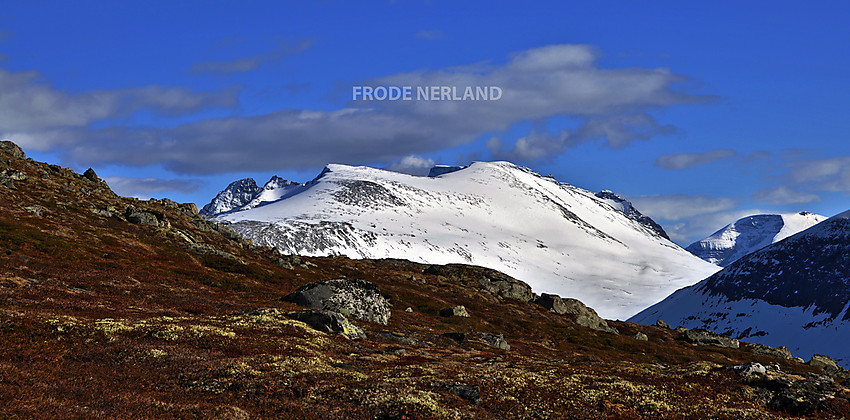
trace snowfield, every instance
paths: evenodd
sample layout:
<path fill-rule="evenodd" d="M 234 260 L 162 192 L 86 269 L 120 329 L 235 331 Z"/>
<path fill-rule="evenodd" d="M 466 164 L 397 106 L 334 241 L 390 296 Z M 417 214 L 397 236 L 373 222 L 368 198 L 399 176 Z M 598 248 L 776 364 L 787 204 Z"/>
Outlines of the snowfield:
<path fill-rule="evenodd" d="M 235 229 L 258 244 L 277 247 L 282 253 L 315 256 L 342 255 L 357 258 L 400 258 L 431 264 L 461 263 L 479 265 L 499 270 L 530 284 L 534 291 L 576 298 L 596 309 L 603 318 L 624 319 L 668 296 L 673 291 L 693 284 L 719 270 L 666 239 L 638 211 L 626 216 L 622 202 L 597 197 L 592 193 L 506 162 L 477 162 L 465 168 L 441 168 L 437 177 L 419 177 L 366 167 L 329 165 L 318 178 L 304 185 L 290 185 L 278 201 L 257 203 L 216 216 L 216 220 L 231 222 Z"/>

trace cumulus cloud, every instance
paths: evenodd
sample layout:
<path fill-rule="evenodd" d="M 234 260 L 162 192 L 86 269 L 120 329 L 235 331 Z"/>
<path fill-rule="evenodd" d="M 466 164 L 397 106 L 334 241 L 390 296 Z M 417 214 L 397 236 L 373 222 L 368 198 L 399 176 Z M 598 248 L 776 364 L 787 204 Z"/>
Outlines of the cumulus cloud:
<path fill-rule="evenodd" d="M 736 151 L 728 149 L 717 149 L 701 153 L 691 153 L 669 154 L 659 156 L 655 161 L 654 166 L 672 170 L 678 170 L 685 169 L 704 164 L 736 156 Z"/>
<path fill-rule="evenodd" d="M 217 92 L 196 92 L 182 88 L 168 88 L 155 85 L 128 89 L 95 91 L 77 94 L 70 94 L 59 91 L 41 81 L 38 72 L 32 71 L 14 73 L 0 68 L 0 133 L 12 137 L 12 133 L 43 131 L 60 127 L 85 127 L 95 122 L 124 116 L 143 109 L 171 116 L 188 114 L 210 107 L 231 107 L 237 104 L 239 88 L 234 87 Z"/>
<path fill-rule="evenodd" d="M 329 162 L 390 164 L 410 155 L 423 155 L 470 142 L 486 133 L 501 137 L 518 122 L 544 122 L 549 118 L 566 116 L 579 123 L 569 131 L 554 133 L 533 132 L 511 144 L 490 144 L 504 158 L 539 159 L 585 141 L 597 140 L 614 148 L 674 129 L 659 123 L 647 113 L 657 108 L 710 101 L 712 97 L 684 92 L 679 86 L 688 79 L 663 68 L 599 69 L 596 64 L 597 50 L 585 45 L 556 45 L 519 52 L 502 65 L 484 64 L 390 75 L 356 82 L 365 85 L 432 86 L 499 86 L 504 94 L 498 101 L 435 101 L 353 102 L 338 110 L 284 109 L 260 115 L 211 118 L 176 125 L 170 128 L 94 124 L 102 120 L 145 107 L 163 111 L 185 112 L 203 105 L 229 103 L 235 95 L 230 91 L 211 94 L 177 90 L 158 92 L 139 90 L 95 92 L 69 95 L 37 82 L 31 74 L 0 73 L 0 87 L 11 86 L 11 94 L 0 88 L 0 133 L 27 142 L 23 147 L 53 148 L 67 160 L 85 167 L 106 164 L 143 165 L 158 164 L 179 174 L 207 174 L 246 171 L 300 170 L 317 168 Z M 167 92 L 175 97 L 166 101 Z M 30 101 L 34 96 L 45 100 Z"/>
<path fill-rule="evenodd" d="M 200 62 L 194 65 L 189 69 L 192 74 L 211 73 L 225 75 L 236 73 L 244 73 L 254 70 L 264 64 L 282 60 L 292 55 L 302 52 L 310 47 L 314 41 L 311 40 L 302 40 L 295 42 L 287 42 L 268 52 L 247 57 L 243 57 L 229 60 Z M 220 42 L 215 46 L 220 47 L 223 42 L 234 42 L 225 40 Z"/>
<path fill-rule="evenodd" d="M 792 182 L 799 184 L 804 184 L 812 188 L 823 191 L 838 192 L 850 192 L 850 156 L 839 157 L 801 161 L 791 163 L 792 167 L 788 174 L 788 179 Z"/>
<path fill-rule="evenodd" d="M 802 192 L 784 185 L 758 190 L 751 197 L 757 201 L 776 205 L 809 203 L 815 201 L 820 200 L 819 196 L 815 194 Z"/>
<path fill-rule="evenodd" d="M 431 168 L 435 165 L 435 161 L 430 158 L 424 158 L 420 156 L 413 155 L 409 155 L 385 168 L 391 171 L 409 174 L 411 175 L 424 176 L 428 174 Z"/>
<path fill-rule="evenodd" d="M 202 181 L 195 179 L 163 179 L 148 177 L 143 178 L 123 177 L 105 177 L 104 179 L 113 191 L 122 196 L 149 197 L 153 194 L 163 192 L 174 192 L 191 193 L 197 190 L 203 185 Z"/>

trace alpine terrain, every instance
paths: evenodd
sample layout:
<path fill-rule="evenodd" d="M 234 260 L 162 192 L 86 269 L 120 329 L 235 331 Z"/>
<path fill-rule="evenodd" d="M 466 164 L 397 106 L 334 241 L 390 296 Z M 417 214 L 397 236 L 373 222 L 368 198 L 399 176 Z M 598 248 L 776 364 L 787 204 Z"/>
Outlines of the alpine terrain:
<path fill-rule="evenodd" d="M 808 228 L 826 219 L 827 217 L 808 212 L 799 212 L 787 214 L 765 214 L 753 215 L 742 218 L 728 225 L 709 236 L 690 245 L 684 249 L 711 263 L 724 267 L 747 254 L 779 241 Z"/>
<path fill-rule="evenodd" d="M 141 200 L 117 196 L 92 168 L 81 173 L 29 159 L 15 143 L 0 142 L 0 418 L 207 419 L 583 419 L 592 418 L 643 419 L 715 418 L 719 419 L 842 418 L 850 417 L 850 374 L 822 356 L 805 363 L 791 358 L 785 351 L 706 332 L 604 320 L 580 301 L 549 294 L 534 295 L 528 284 L 491 269 L 458 264 L 446 265 L 421 264 L 397 259 L 368 260 L 343 257 L 282 256 L 275 249 L 254 245 L 227 226 L 198 215 L 196 205 L 163 199 Z M 604 214 L 624 226 L 630 220 Z"/>
<path fill-rule="evenodd" d="M 661 227 L 611 191 L 595 194 L 507 162 L 477 162 L 467 167 L 436 167 L 427 178 L 366 167 L 329 165 L 316 179 L 293 190 L 277 201 L 260 206 L 250 204 L 216 216 L 215 221 L 232 223 L 232 227 L 256 244 L 275 247 L 284 254 L 318 256 L 343 255 L 355 258 L 403 258 L 430 264 L 465 263 L 496 269 L 529 283 L 535 291 L 574 297 L 596 308 L 603 317 L 624 319 L 657 302 L 676 289 L 693 284 L 718 270 L 717 266 L 702 261 L 670 241 Z M 215 207 L 216 199 L 208 207 Z"/>
<path fill-rule="evenodd" d="M 828 219 L 804 231 L 741 258 L 719 272 L 695 285 L 677 291 L 666 299 L 634 316 L 629 321 L 641 323 L 653 323 L 658 319 L 691 328 L 705 328 L 743 339 L 770 345 L 787 345 L 796 356 L 809 357 L 818 352 L 832 356 L 845 366 L 850 365 L 850 312 L 850 210 Z"/>

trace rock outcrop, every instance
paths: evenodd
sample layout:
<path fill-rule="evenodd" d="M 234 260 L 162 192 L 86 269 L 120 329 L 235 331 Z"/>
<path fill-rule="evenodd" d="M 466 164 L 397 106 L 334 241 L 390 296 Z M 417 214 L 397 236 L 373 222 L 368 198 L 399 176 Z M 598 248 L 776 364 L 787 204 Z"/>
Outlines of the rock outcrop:
<path fill-rule="evenodd" d="M 382 296 L 377 284 L 357 279 L 337 279 L 307 284 L 284 298 L 284 300 L 316 309 L 336 312 L 346 316 L 386 325 L 391 315 L 389 302 Z"/>

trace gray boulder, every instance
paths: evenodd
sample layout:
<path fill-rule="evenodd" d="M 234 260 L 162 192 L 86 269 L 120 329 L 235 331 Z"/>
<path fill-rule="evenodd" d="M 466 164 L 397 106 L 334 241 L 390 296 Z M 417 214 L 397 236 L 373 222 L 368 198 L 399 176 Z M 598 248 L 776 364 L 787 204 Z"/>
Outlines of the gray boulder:
<path fill-rule="evenodd" d="M 544 293 L 533 302 L 553 312 L 560 314 L 566 314 L 575 315 L 577 324 L 596 330 L 616 334 L 620 333 L 616 329 L 608 326 L 607 322 L 598 315 L 593 309 L 588 307 L 578 300 L 570 298 L 562 298 L 556 295 Z"/>
<path fill-rule="evenodd" d="M 445 384 L 441 387 L 450 393 L 462 398 L 475 405 L 480 405 L 482 402 L 480 391 L 480 387 L 477 385 L 472 385 L 460 383 L 451 383 L 449 384 Z"/>
<path fill-rule="evenodd" d="M 814 354 L 808 363 L 809 365 L 822 368 L 825 372 L 830 373 L 837 372 L 842 370 L 832 358 L 827 356 L 818 354 Z"/>
<path fill-rule="evenodd" d="M 772 355 L 784 359 L 789 360 L 793 357 L 791 353 L 787 347 L 783 346 L 776 348 L 761 344 L 756 343 L 752 343 L 750 349 L 751 353 L 757 354 Z"/>
<path fill-rule="evenodd" d="M 669 324 L 664 321 L 659 319 L 660 320 L 657 320 L 655 324 L 656 326 L 661 328 L 670 329 L 671 327 Z"/>
<path fill-rule="evenodd" d="M 358 327 L 354 325 L 344 316 L 338 312 L 319 310 L 306 310 L 303 311 L 288 313 L 288 317 L 305 323 L 316 330 L 332 334 L 340 334 L 351 339 L 365 338 L 365 334 Z"/>
<path fill-rule="evenodd" d="M 92 168 L 88 168 L 82 175 L 86 179 L 96 183 L 99 183 L 101 180 L 96 173 Z"/>
<path fill-rule="evenodd" d="M 502 334 L 477 333 L 478 336 L 491 346 L 505 350 L 510 350 L 510 346 L 507 341 Z"/>
<path fill-rule="evenodd" d="M 767 372 L 766 368 L 759 363 L 751 362 L 738 365 L 732 366 L 728 368 L 743 376 L 748 377 L 754 375 L 765 375 Z"/>
<path fill-rule="evenodd" d="M 22 160 L 27 158 L 23 150 L 16 144 L 10 141 L 0 141 L 0 150 L 8 154 L 12 157 L 16 159 L 20 159 Z"/>
<path fill-rule="evenodd" d="M 692 329 L 684 332 L 685 338 L 688 342 L 697 345 L 706 345 L 729 348 L 739 348 L 740 344 L 738 340 L 730 337 L 702 329 Z"/>
<path fill-rule="evenodd" d="M 635 339 L 641 341 L 648 341 L 648 337 L 645 333 L 641 332 L 638 332 L 632 336 Z"/>
<path fill-rule="evenodd" d="M 453 316 L 458 317 L 470 317 L 470 315 L 464 306 L 460 305 L 449 308 L 442 309 L 439 314 L 444 317 L 451 317 Z"/>
<path fill-rule="evenodd" d="M 530 302 L 533 298 L 532 288 L 527 284 L 497 271 L 489 270 L 485 272 L 483 277 L 479 279 L 479 284 L 487 291 L 502 298 L 518 300 L 524 302 Z"/>
<path fill-rule="evenodd" d="M 389 302 L 382 296 L 377 285 L 367 281 L 356 279 L 338 279 L 307 284 L 303 286 L 284 298 L 284 300 L 316 309 L 337 312 L 343 315 L 386 325 L 391 315 Z"/>

